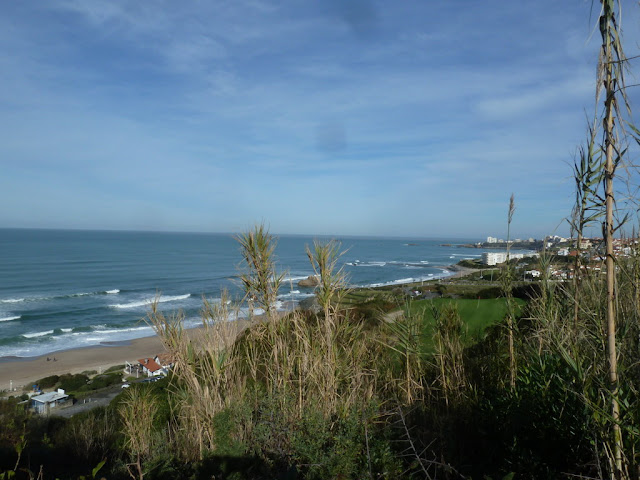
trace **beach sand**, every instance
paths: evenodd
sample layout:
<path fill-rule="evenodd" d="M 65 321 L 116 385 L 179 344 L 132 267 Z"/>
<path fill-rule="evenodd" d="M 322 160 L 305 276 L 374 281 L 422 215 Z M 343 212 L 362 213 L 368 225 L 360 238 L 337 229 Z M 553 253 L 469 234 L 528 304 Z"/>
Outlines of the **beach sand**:
<path fill-rule="evenodd" d="M 59 375 L 67 373 L 79 373 L 89 370 L 104 371 L 111 366 L 123 364 L 127 361 L 131 363 L 136 363 L 137 359 L 154 356 L 165 350 L 158 336 L 151 336 L 132 340 L 127 342 L 106 346 L 96 346 L 56 352 L 37 357 L 18 358 L 14 357 L 0 357 L 0 391 L 12 389 L 18 394 L 22 393 L 23 388 L 30 389 L 34 381 L 52 375 Z"/>

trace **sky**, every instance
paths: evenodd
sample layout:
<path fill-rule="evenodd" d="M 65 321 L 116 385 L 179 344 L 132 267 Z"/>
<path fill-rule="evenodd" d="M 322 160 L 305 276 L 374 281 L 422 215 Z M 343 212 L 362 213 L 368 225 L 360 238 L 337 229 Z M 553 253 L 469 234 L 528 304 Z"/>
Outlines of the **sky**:
<path fill-rule="evenodd" d="M 186 1 L 55 0 L 44 2 L 3 2 L 0 29 L 0 203 L 0 223 L 3 227 L 237 232 L 263 221 L 273 233 L 485 238 L 505 236 L 509 196 L 515 194 L 514 237 L 567 234 L 566 222 L 573 200 L 571 164 L 594 106 L 596 65 L 600 38 L 590 0 L 543 0 L 532 2 L 482 0 L 415 1 L 327 0 L 313 2 L 248 0 Z M 637 55 L 639 17 L 636 2 L 623 1 L 623 29 L 628 56 Z"/>

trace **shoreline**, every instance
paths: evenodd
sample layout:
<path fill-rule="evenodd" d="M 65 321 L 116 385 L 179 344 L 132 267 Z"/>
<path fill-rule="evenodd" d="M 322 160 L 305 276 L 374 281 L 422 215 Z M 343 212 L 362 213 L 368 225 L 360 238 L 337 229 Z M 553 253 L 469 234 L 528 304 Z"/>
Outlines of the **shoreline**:
<path fill-rule="evenodd" d="M 100 373 L 110 367 L 128 362 L 136 362 L 138 358 L 152 357 L 166 350 L 157 334 L 133 339 L 115 342 L 104 342 L 100 344 L 57 351 L 33 357 L 4 356 L 0 358 L 0 392 L 6 391 L 19 395 L 23 392 L 23 388 L 31 387 L 32 382 L 51 375 L 76 374 L 85 371 L 95 370 Z M 453 265 L 438 267 L 453 273 L 444 277 L 427 281 L 434 282 L 460 278 L 473 273 L 474 269 Z M 247 324 L 243 319 L 237 319 L 239 331 Z M 185 329 L 190 335 L 194 335 L 200 327 Z M 395 285 L 412 285 L 416 282 Z"/>
<path fill-rule="evenodd" d="M 85 371 L 94 370 L 101 372 L 114 365 L 123 364 L 127 361 L 134 362 L 140 358 L 151 357 L 164 351 L 164 347 L 158 336 L 154 335 L 130 340 L 121 345 L 97 345 L 58 351 L 35 357 L 0 357 L 0 391 L 10 391 L 15 394 L 23 394 L 23 388 L 31 387 L 31 382 L 52 375 L 59 375 L 68 373 L 75 374 Z"/>

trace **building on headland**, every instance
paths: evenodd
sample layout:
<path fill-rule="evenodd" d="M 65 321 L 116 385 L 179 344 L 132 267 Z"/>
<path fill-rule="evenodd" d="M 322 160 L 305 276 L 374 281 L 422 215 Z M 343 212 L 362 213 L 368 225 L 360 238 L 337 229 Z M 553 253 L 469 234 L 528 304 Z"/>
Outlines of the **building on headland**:
<path fill-rule="evenodd" d="M 494 265 L 505 262 L 507 257 L 506 256 L 506 252 L 486 252 L 482 254 L 482 262 L 486 265 Z"/>
<path fill-rule="evenodd" d="M 543 244 L 537 245 L 540 241 L 537 240 L 532 237 L 527 238 L 517 238 L 506 240 L 502 238 L 491 236 L 487 236 L 485 242 L 479 242 L 476 244 L 480 249 L 483 245 L 487 248 L 504 248 L 507 244 L 516 245 L 520 244 L 520 248 L 541 248 Z"/>
<path fill-rule="evenodd" d="M 484 252 L 482 255 L 482 262 L 486 265 L 491 266 L 506 262 L 507 260 L 507 252 L 505 251 L 503 252 Z M 534 252 L 529 253 L 509 253 L 509 259 L 521 259 L 527 257 L 531 257 L 538 256 L 538 254 Z"/>

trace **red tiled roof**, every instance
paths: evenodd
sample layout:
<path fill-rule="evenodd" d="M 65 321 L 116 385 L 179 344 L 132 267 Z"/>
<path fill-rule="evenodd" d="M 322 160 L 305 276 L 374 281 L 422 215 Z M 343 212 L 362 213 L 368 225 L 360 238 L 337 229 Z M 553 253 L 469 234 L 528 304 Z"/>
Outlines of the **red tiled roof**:
<path fill-rule="evenodd" d="M 163 368 L 151 358 L 142 358 L 144 359 L 139 359 L 138 362 L 145 368 L 151 372 L 154 372 Z"/>

